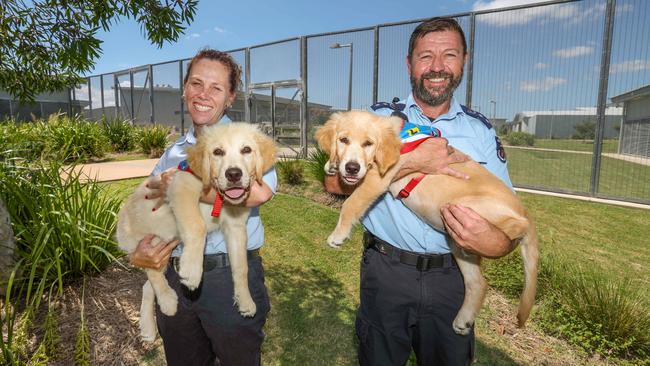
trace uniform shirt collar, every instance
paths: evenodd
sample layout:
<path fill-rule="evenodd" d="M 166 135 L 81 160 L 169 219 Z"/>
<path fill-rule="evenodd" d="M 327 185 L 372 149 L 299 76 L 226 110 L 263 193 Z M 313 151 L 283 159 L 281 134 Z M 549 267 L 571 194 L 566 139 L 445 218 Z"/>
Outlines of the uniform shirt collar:
<path fill-rule="evenodd" d="M 464 112 L 454 96 L 452 96 L 450 107 L 449 111 L 435 119 L 435 121 L 444 120 L 451 120 L 455 118 L 459 114 L 463 114 Z M 406 107 L 405 108 L 410 111 L 416 111 L 418 115 L 422 116 L 425 119 L 429 119 L 423 113 L 421 107 L 417 103 L 414 98 L 411 92 L 405 102 Z"/>
<path fill-rule="evenodd" d="M 181 145 L 188 144 L 192 145 L 196 144 L 197 138 L 195 134 L 195 132 L 194 125 L 192 124 L 187 133 L 180 138 L 174 143 L 177 145 Z M 220 121 L 216 123 L 227 123 L 231 122 L 230 118 L 226 115 L 224 113 L 224 115 L 220 120 Z"/>

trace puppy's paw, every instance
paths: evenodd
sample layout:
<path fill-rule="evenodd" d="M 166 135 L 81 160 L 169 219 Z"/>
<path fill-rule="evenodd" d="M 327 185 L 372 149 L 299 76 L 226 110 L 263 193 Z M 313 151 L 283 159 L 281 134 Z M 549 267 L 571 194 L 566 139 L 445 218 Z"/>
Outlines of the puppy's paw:
<path fill-rule="evenodd" d="M 235 303 L 238 307 L 239 313 L 244 317 L 253 317 L 256 313 L 256 305 L 252 298 L 251 299 L 250 293 L 246 295 L 240 295 L 242 296 L 235 295 L 234 298 Z"/>
<path fill-rule="evenodd" d="M 194 263 L 189 263 L 185 262 L 185 266 L 184 263 L 183 258 L 181 258 L 181 264 L 180 262 L 178 273 L 180 278 L 180 282 L 192 291 L 198 288 L 200 284 L 202 277 L 202 261 L 198 262 L 198 264 Z"/>
<path fill-rule="evenodd" d="M 178 299 L 177 295 L 173 289 L 169 288 L 169 290 L 163 293 L 158 296 L 157 300 L 160 307 L 162 313 L 168 316 L 172 316 L 176 314 L 177 308 Z"/>
<path fill-rule="evenodd" d="M 333 233 L 329 235 L 327 239 L 327 243 L 330 247 L 334 248 L 339 249 L 343 243 L 347 238 L 347 236 L 340 235 L 335 232 L 333 232 Z"/>
<path fill-rule="evenodd" d="M 155 321 L 155 316 L 150 319 L 145 320 L 144 318 L 140 318 L 140 336 L 142 341 L 147 342 L 154 342 L 157 334 L 157 329 Z"/>
<path fill-rule="evenodd" d="M 456 317 L 453 322 L 453 326 L 454 332 L 460 335 L 467 335 L 470 333 L 475 321 L 475 317 L 470 314 L 466 314 L 461 311 Z"/>

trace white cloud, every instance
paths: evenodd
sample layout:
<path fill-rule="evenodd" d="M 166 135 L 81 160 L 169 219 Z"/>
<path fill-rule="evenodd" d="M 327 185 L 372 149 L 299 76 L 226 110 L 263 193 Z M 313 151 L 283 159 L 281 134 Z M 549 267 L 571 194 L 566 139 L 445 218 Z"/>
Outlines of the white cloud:
<path fill-rule="evenodd" d="M 564 58 L 570 58 L 582 56 L 592 54 L 594 50 L 594 47 L 588 46 L 578 46 L 569 48 L 560 49 L 553 51 L 553 55 L 557 57 Z"/>
<path fill-rule="evenodd" d="M 548 91 L 554 88 L 567 83 L 567 80 L 562 78 L 546 77 L 545 79 L 539 80 L 525 81 L 521 82 L 520 86 L 520 90 L 527 92 L 544 91 Z"/>
<path fill-rule="evenodd" d="M 610 72 L 613 73 L 634 72 L 635 71 L 650 70 L 650 60 L 644 60 L 637 59 L 625 61 L 618 63 L 610 65 Z"/>
<path fill-rule="evenodd" d="M 218 27 L 214 27 L 213 30 L 218 33 L 226 33 L 227 31 L 225 29 Z"/>
<path fill-rule="evenodd" d="M 545 63 L 539 62 L 534 65 L 535 70 L 536 69 L 545 69 L 549 67 L 549 65 Z"/>
<path fill-rule="evenodd" d="M 508 13 L 492 13 L 479 15 L 477 19 L 482 22 L 499 27 L 527 24 L 538 19 L 540 24 L 546 24 L 550 22 L 559 20 L 563 21 L 567 24 L 574 24 L 586 20 L 600 19 L 604 13 L 604 5 L 597 4 L 588 8 L 569 3 L 570 4 L 561 4 L 549 5 L 527 8 Z M 473 11 L 479 11 L 497 9 L 508 7 L 533 4 L 543 2 L 539 0 L 479 0 L 474 3 Z"/>
<path fill-rule="evenodd" d="M 200 34 L 196 33 L 192 33 L 185 37 L 186 41 L 187 40 L 198 38 L 201 36 Z"/>

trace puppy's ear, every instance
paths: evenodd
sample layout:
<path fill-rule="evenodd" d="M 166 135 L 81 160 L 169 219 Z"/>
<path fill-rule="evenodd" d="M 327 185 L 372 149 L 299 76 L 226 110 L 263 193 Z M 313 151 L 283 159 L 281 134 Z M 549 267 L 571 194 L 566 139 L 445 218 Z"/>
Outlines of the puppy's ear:
<path fill-rule="evenodd" d="M 330 158 L 330 160 L 335 157 L 336 153 L 336 133 L 338 126 L 340 120 L 342 116 L 340 113 L 333 113 L 328 121 L 316 131 L 315 136 L 317 142 L 320 147 Z"/>
<path fill-rule="evenodd" d="M 380 140 L 375 153 L 375 160 L 379 172 L 381 176 L 385 175 L 386 171 L 390 169 L 395 164 L 396 164 L 400 157 L 401 141 L 398 135 L 399 133 L 399 128 L 396 133 L 394 120 L 393 118 L 377 117 L 380 119 L 377 124 L 377 127 L 380 128 Z"/>
<path fill-rule="evenodd" d="M 255 150 L 255 179 L 261 184 L 264 173 L 270 169 L 275 163 L 277 159 L 278 148 L 272 139 L 261 131 L 256 131 L 254 139 L 257 146 Z"/>
<path fill-rule="evenodd" d="M 211 169 L 210 160 L 210 156 L 211 152 L 207 144 L 203 142 L 200 138 L 196 145 L 187 148 L 187 161 L 194 174 L 200 177 L 203 185 L 205 189 L 210 188 Z"/>

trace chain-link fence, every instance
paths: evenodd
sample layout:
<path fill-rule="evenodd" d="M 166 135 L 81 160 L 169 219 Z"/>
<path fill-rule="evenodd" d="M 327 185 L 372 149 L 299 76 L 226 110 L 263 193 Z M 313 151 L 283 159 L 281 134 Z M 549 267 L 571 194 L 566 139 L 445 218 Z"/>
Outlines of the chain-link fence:
<path fill-rule="evenodd" d="M 468 57 L 463 80 L 455 94 L 455 99 L 490 118 L 506 145 L 510 173 L 515 186 L 646 203 L 650 203 L 650 45 L 650 2 L 643 0 L 576 0 L 572 1 L 551 1 L 533 6 L 522 6 L 452 15 L 463 27 L 468 43 Z M 257 123 L 282 145 L 304 157 L 314 145 L 313 132 L 332 112 L 350 109 L 368 109 L 373 103 L 407 97 L 410 91 L 406 59 L 409 36 L 420 20 L 378 25 L 373 27 L 299 37 L 230 51 L 243 70 L 243 86 L 228 113 L 231 119 Z M 71 90 L 70 108 L 93 120 L 103 116 L 130 119 L 139 124 L 163 124 L 184 132 L 192 122 L 182 103 L 182 83 L 188 60 L 177 60 L 87 78 L 87 82 Z M 521 132 L 534 136 L 534 145 L 521 147 L 513 132 Z M 0 114 L 25 112 L 0 100 Z"/>

